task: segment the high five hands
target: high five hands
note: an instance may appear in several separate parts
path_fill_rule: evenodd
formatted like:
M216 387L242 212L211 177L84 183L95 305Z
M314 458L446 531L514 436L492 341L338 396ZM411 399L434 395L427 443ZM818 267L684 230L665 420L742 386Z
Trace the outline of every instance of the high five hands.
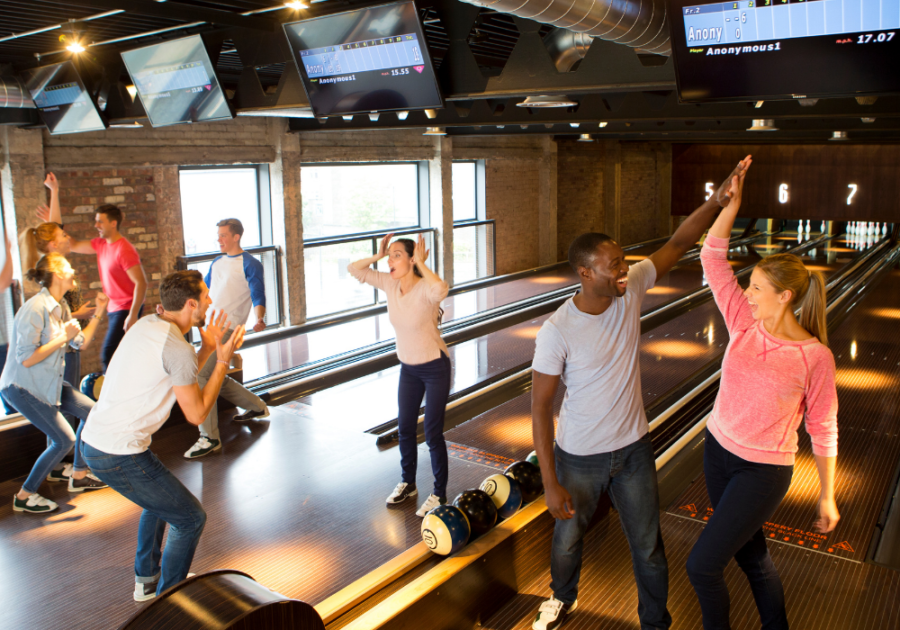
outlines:
M740 195L746 173L752 163L752 155L747 155L744 159L740 161L730 175L725 179L716 192L716 200L722 208L727 207L732 201L734 194Z

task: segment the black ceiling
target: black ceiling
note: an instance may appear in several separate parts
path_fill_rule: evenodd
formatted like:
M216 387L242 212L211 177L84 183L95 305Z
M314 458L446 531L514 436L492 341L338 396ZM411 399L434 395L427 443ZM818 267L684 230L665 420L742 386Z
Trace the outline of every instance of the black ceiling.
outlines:
M576 72L560 73L553 67L542 41L554 28L451 0L416 0L447 107L433 120L413 111L405 122L388 113L375 122L361 115L350 121L301 118L291 121L295 130L333 130L443 126L452 134L586 133L620 139L747 142L820 142L829 138L833 130L849 130L851 142L897 142L900 136L900 97L880 98L875 105L862 105L851 98L826 100L804 108L798 103L766 103L759 109L743 103L712 105L681 105L677 100L671 60L640 58L629 48L596 39ZM0 0L0 68L3 74L68 58L61 36L75 36L91 45L85 54L105 67L117 63L119 51L156 41L202 32L213 49L220 82L234 93L234 104L240 110L295 109L306 105L305 96L279 24L365 5L380 4L385 0L322 0L299 12L272 0L167 0ZM564 94L580 103L575 108L538 111L515 107L526 95ZM781 131L762 135L744 131L752 118L774 118ZM142 113L126 108L113 111L123 120L142 118ZM15 123L23 116L0 109L0 122ZM26 33L58 25L63 27L32 34ZM447 33L469 33L454 40ZM610 123L601 131L599 121Z

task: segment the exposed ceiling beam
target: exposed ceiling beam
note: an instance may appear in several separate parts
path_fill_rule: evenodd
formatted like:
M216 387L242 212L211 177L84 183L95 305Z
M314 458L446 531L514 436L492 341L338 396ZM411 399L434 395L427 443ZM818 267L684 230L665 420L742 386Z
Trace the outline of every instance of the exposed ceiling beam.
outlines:
M281 28L280 23L270 19L251 16L244 16L239 13L218 9L198 7L170 1L166 2L158 2L154 0L67 0L67 4L93 8L120 9L132 14L177 20L188 22L202 21L225 26L232 26L274 32Z

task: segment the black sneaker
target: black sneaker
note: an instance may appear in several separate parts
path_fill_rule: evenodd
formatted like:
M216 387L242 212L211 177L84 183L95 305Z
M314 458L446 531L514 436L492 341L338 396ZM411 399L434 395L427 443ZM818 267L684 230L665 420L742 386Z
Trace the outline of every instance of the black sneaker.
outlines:
M386 504L391 505L398 504L413 496L417 496L417 489L415 484L409 484L401 481L395 488L386 500Z
M15 494L13 507L14 511L33 513L44 513L51 512L57 509L58 505L54 502L41 496L37 493L34 493L24 500L20 500Z
M64 464L64 465L51 471L51 473L46 477L46 481L51 482L68 482L73 472L73 464Z
M538 613L532 625L532 630L554 630L562 625L565 621L568 615L572 613L577 607L577 600L571 604L566 604L552 596L549 600L544 601L541 605Z
M242 413L233 416L233 421L241 422L245 422L254 419L259 419L268 417L270 414L267 406L263 411L258 411L248 410Z
M107 484L89 472L83 479L77 479L73 476L69 477L68 486L69 492L78 493L88 490L95 490L107 488Z

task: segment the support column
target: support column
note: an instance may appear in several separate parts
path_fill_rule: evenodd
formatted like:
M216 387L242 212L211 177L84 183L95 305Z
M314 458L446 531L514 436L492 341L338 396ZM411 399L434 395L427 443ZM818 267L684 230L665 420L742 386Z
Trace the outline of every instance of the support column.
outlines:
M657 211L658 221L657 236L666 236L672 234L674 229L671 213L672 189L672 150L671 143L657 146L656 155L658 183L657 188Z
M611 237L618 242L621 234L621 144L615 140L606 140L604 144L604 177L603 181L604 233Z
M285 321L292 326L306 322L306 307L301 190L301 159L299 135L288 133L287 120L271 118L268 123L270 140L276 151L275 163L270 164L270 180L273 217L284 216L283 223L273 219L273 242L282 247L282 278Z
M151 286L156 287L153 283L175 271L176 257L185 255L184 232L182 214L179 173L179 166L160 166L153 169L154 194L157 202L158 215L157 222L159 249L160 269L159 273L151 274Z
M2 197L6 232L12 244L13 252L14 278L23 278L22 262L18 248L17 233L25 227L34 225L36 221L34 211L38 204L48 204L46 189L43 185L44 173L43 138L41 130L24 130L3 126L0 130L0 145L2 145L2 157L0 157L0 180L2 180Z
M542 138L542 155L540 164L538 221L539 233L539 265L545 265L557 262L557 231L558 203L557 189L558 157L557 144L550 135Z
M454 283L453 276L453 212L452 189L452 159L453 153L452 138L444 136L435 138L435 153L429 164L429 200L430 226L437 229L435 240L435 252L432 252L430 264L433 270L452 287Z

